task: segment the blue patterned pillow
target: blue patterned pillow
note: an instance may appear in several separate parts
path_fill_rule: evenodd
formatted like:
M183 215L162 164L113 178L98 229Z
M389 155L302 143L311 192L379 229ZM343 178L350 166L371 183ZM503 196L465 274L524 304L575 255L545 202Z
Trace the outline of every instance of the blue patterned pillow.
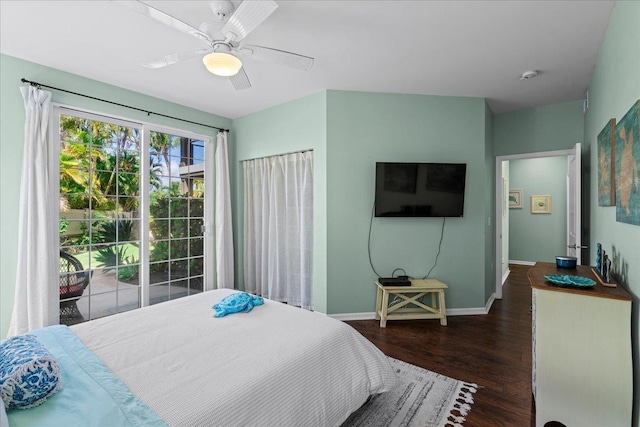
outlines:
M62 388L62 382L58 364L46 348L32 335L20 335L0 343L0 396L7 409L19 408L24 409L39 405L56 392Z

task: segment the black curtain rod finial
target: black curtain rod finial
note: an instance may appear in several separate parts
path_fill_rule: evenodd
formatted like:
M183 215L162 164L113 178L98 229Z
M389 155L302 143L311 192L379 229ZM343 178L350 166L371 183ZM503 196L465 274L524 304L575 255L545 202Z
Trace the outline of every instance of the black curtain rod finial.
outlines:
M26 83L27 83L31 86L35 87L39 89L42 87L40 84L32 81L27 80L23 78L22 77L21 82Z

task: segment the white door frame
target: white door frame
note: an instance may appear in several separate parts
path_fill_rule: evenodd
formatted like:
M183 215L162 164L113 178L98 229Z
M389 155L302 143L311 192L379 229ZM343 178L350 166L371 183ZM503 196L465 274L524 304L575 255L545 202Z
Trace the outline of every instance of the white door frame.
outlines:
M576 152L568 157L567 165L568 169L566 186L567 184L567 250L566 254L569 256L575 256L579 265L582 263L582 249L588 248L582 245L581 234L582 227L581 220L581 199L582 183L581 171L582 167L581 150L581 144L578 143L575 150Z
M495 171L496 171L495 178L495 203L495 230L496 234L495 243L495 299L502 299L502 269L498 267L502 259L502 208L503 197L502 174L502 161L528 159L567 156L573 155L576 152L575 147L571 149L530 153L496 156Z

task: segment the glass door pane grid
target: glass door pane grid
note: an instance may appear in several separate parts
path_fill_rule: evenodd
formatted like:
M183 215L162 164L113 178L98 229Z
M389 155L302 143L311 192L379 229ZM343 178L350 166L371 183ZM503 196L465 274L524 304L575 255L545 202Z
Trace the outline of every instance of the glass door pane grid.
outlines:
M74 112L66 117L75 119L88 129L98 124L111 129L111 134L99 144L90 131L86 133L87 138L74 143L85 145L85 168L75 166L75 174L85 173L93 177L110 177L115 180L103 194L97 192L96 182L89 181L83 192L68 191L68 197L86 201L83 215L68 220L61 218L61 226L82 229L82 238L71 242L60 236L60 247L64 252L83 252L82 270L92 276L86 291L78 301L79 305L85 305L83 312L88 313L88 318L95 318L137 307L141 303L140 290L144 285L128 290L118 276L123 269L147 269L139 263L149 257L140 253L142 247L148 247L149 235L147 228L141 218L150 218L148 214L140 215L146 203L140 199L140 195L148 197L148 190L140 194L141 175L149 176L149 165L140 160L148 157L140 153L150 153L147 136L140 144L142 130L110 123L108 119L93 120L86 113L75 116ZM202 139L185 138L169 135L182 151L178 159L185 164L182 169L169 166L166 170L169 190L176 185L179 191L175 194L170 191L168 202L176 205L179 212L167 212L166 222L168 237L167 247L169 258L166 281L170 299L186 287L186 294L203 291L204 239L200 225L204 223L202 209L204 193L195 196L193 182L201 181L197 191L203 191L204 152L211 156L211 146L206 146ZM95 283L97 275L105 276L105 270L111 270L111 290L100 289ZM96 312L94 305L106 297L114 308L108 313ZM136 294L136 307L123 306L120 296L126 292ZM103 259L99 262L96 255L107 247L113 248L111 261ZM103 224L112 224L112 238L102 238ZM122 233L121 223L130 221L134 231L128 235ZM61 150L66 142L65 133L61 128L60 136ZM111 167L98 159L113 156ZM133 198L131 190L136 185L138 190ZM191 200L194 196L199 198L197 204ZM134 186L123 186L122 180ZM150 181L145 177L143 187ZM192 174L200 172L199 176L194 178ZM199 169L192 166L202 164ZM61 122L65 115L60 114Z
M156 232L151 239L152 249L150 259L151 270L157 273L150 279L150 286L166 286L166 297L171 298L177 293L185 292L179 289L186 287L186 294L202 290L203 278L191 276L198 271L192 269L192 265L204 262L191 258L191 236L201 236L201 230L193 230L192 203L194 192L192 173L196 173L194 157L199 156L198 163L204 163L204 142L161 133L152 135L151 139L156 142L155 148L151 153L156 159L162 156L164 163L162 170L163 174L158 179L160 186L165 188L164 192L165 198L158 201L151 211L157 212L152 217ZM200 151L194 147L194 141L199 141L201 145ZM165 147L158 144L161 140Z
M83 128L86 157L86 169L86 207L83 219L68 221L68 225L77 225L84 237L79 244L67 244L61 240L61 250L65 252L74 252L81 260L83 271L90 276L86 291L76 304L88 319L95 318L121 311L121 296L125 291L130 294L139 292L137 287L133 290L124 288L125 284L119 281L125 268L131 270L136 269L135 259L139 257L134 247L139 246L139 241L131 235L123 235L124 225L129 220L129 230L135 227L140 231L140 220L133 221L126 217L139 217L139 215L123 215L127 205L135 207L138 197L121 198L121 181L139 182L139 161L140 157L136 148L138 144L135 130L128 130L105 123L66 116L67 119L76 121L75 131ZM110 304L116 307L112 310L96 312L94 308L94 300L109 294L113 296ZM94 191L101 182L96 180L100 174L110 178L103 193L97 195ZM111 136L104 139L101 144L97 144L93 134L94 129L101 133L111 129ZM129 158L129 172L123 172L122 153ZM61 132L61 150L68 144L64 134ZM109 285L96 288L96 280ZM110 281L107 273L115 269L115 274ZM108 203L102 207L96 203L98 199ZM121 141L123 135L130 135L128 141ZM75 129L67 129L69 138ZM111 167L101 167L99 162L106 166L111 162ZM62 302L73 300L73 298L63 298ZM109 224L111 233L106 233ZM124 259L130 260L128 264L123 262ZM78 132L79 137L83 137L82 132ZM69 140L69 144L79 141ZM77 323L73 320L65 323ZM139 301L137 295L134 300ZM65 195L61 189L61 195Z

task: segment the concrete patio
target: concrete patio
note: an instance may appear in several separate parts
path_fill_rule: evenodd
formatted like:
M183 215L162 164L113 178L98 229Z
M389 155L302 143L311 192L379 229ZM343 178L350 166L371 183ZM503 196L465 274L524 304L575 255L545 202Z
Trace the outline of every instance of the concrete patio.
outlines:
M68 325L99 318L135 309L140 307L140 286L117 280L115 271L104 272L103 270L94 270L90 283L85 290L82 297L78 300L76 304L82 316L63 320ZM166 284L150 285L150 305L189 295L186 287ZM198 290L190 289L191 294L201 292Z

